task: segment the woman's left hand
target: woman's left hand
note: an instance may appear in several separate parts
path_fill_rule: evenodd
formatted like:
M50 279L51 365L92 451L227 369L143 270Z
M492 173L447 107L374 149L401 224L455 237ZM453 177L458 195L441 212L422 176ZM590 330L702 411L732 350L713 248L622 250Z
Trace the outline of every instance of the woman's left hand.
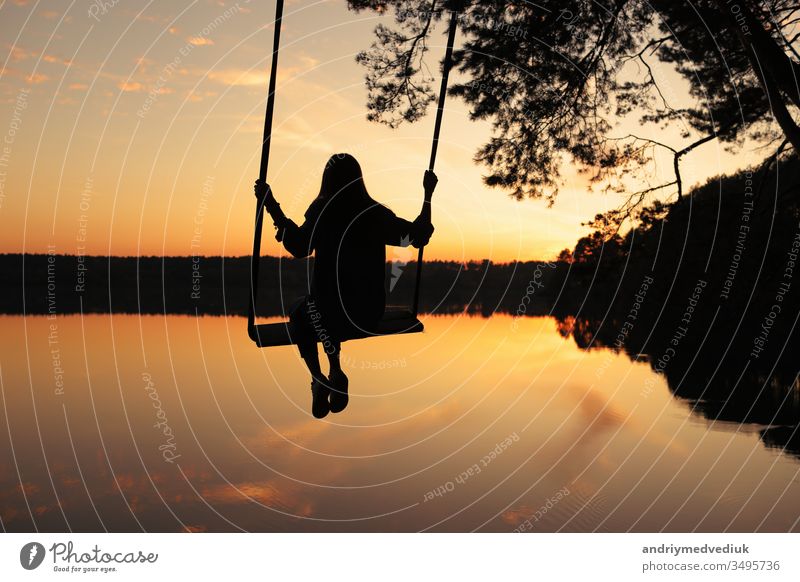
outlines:
M413 223L413 230L412 241L414 247L419 248L427 245L435 229L431 222L426 221L419 216Z
M438 178L435 173L431 170L426 170L424 175L423 182L424 191L427 197L428 196L432 195L438 183Z

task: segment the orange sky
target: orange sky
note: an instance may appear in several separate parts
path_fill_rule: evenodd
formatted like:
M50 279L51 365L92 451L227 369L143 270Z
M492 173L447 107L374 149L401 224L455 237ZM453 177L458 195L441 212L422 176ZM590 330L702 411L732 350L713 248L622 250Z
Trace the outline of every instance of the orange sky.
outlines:
M67 13L63 3L16 0L0 3L2 75L0 79L0 252L45 252L51 244L58 253L141 255L244 255L250 252L253 205L252 183L257 174L274 6L272 2L185 0L158 3L139 0L73 3ZM287 1L269 181L287 213L298 220L318 189L320 172L329 154L347 150L360 160L371 195L405 217L414 218L422 200L421 179L429 154L433 115L414 125L394 130L365 121L364 70L354 62L355 54L373 42L372 30L380 19L371 13L349 13L343 0L317 2ZM449 99L437 162L440 184L434 198L435 236L425 256L442 259L489 259L500 261L551 258L587 231L580 223L619 203L619 198L589 192L575 170L565 168L565 189L553 209L540 201L515 202L502 191L485 188L471 156L490 134L486 125L469 122L463 103ZM691 184L757 160L750 154L733 158L713 142L699 149L684 162L684 180ZM657 70L669 94L679 101L686 88L672 73ZM443 38L438 32L431 44L431 60L441 55ZM675 133L637 127L641 136L653 133L682 142ZM271 240L262 248L265 255L280 252Z

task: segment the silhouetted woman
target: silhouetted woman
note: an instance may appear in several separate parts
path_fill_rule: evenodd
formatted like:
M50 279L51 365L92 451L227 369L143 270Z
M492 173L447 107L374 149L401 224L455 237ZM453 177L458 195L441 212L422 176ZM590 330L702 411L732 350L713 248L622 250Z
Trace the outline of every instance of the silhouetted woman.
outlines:
M341 412L348 405L348 380L340 365L341 340L355 332L374 332L385 311L385 245L412 245L418 248L427 244L434 228L421 214L413 223L398 217L393 212L370 197L365 186L360 166L353 156L346 154L334 154L325 165L319 194L306 211L304 224L298 226L283 214L268 185L258 180L255 187L256 197L265 197L265 207L271 216L287 250L295 257L306 257L314 253L315 259L310 295L299 299L290 310L290 331L312 376L312 414L321 419L330 412ZM330 363L329 378L322 375L316 343L322 344ZM433 172L426 172L423 183L426 194L431 195L438 180Z

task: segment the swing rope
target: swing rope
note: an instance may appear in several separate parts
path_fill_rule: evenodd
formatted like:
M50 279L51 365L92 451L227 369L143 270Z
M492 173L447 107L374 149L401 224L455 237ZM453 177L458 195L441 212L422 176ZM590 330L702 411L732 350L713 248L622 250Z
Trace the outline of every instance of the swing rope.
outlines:
M284 0L277 0L272 58L264 127L259 179L266 182L271 140L280 39ZM248 337L258 345L263 345L259 333L259 327L255 323L261 243L266 197L256 201L256 209L253 248L250 269L250 299L248 307L248 319L247 323ZM453 47L457 26L457 13L454 9L451 14L446 52L444 57L443 72L439 96L429 165L428 169L433 171L436 158L450 70L451 66ZM418 254L412 313L415 319L418 313L424 247L420 247ZM421 216L426 223L431 224L431 194L425 193Z
M452 63L452 55L457 25L457 13L454 9L451 13L446 51L444 59L443 70L433 137L429 166L430 171L434 170L444 109L449 76ZM418 315L424 248L422 245L418 252L415 286L412 311L414 318ZM431 224L432 220L431 195L426 192L421 213L427 224Z
M264 125L262 149L259 177L261 181L266 181L269 159L276 86L277 71L284 0L277 0L276 5L272 59ZM255 227L254 232L253 249L251 257L250 300L248 308L248 335L254 342L259 343L258 330L255 322L261 243L264 214L264 208L266 201L266 197L256 201Z

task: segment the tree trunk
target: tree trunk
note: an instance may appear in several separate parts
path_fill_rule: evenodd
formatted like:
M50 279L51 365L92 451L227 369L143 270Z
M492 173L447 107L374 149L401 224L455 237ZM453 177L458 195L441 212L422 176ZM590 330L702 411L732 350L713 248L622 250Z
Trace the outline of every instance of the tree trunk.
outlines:
M791 59L778 44L775 39L765 28L761 20L751 11L743 0L741 5L741 16L733 22L744 38L751 39L753 47L757 49L760 62L762 67L769 72L778 87L796 106L800 107L800 88L798 84L800 80L800 65Z
M774 40L764 28L762 24L743 3L734 5L741 10L738 16L732 11L733 5L729 5L725 0L715 0L718 8L726 18L744 49L751 66L768 99L771 109L776 121L796 152L800 156L800 128L789 113L785 100L784 94L794 103L800 103L796 83L798 77L794 77L797 66L777 45ZM785 80L782 86L780 80Z

